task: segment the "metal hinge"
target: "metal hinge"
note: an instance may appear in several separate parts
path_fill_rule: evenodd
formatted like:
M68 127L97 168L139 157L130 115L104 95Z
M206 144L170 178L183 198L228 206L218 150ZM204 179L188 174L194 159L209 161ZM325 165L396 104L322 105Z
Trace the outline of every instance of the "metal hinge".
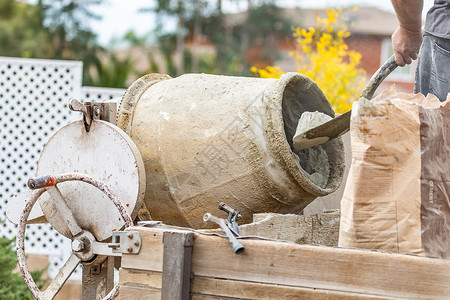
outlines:
M108 244L108 247L111 248L113 253L131 254L139 254L141 247L141 237L139 232L133 231L114 231L112 235L112 243Z

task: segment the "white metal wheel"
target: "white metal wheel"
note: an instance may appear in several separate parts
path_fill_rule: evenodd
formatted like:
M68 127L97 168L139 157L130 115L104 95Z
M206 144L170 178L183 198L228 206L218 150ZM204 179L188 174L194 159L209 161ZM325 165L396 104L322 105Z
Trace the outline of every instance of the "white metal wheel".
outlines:
M90 258L94 253L77 253L73 252L64 265L52 281L45 291L40 291L38 287L32 278L26 261L24 246L24 242L26 222L33 206L42 194L46 191L49 193L60 213L65 216L65 220L73 236L72 240L79 236L88 236L94 238L89 232L79 227L63 198L61 193L56 185L66 181L79 181L87 183L101 190L114 204L118 210L124 222L126 228L133 225L131 217L116 195L106 184L87 175L76 173L68 173L54 176L50 175L45 177L48 179L41 188L34 190L30 198L26 203L20 218L18 226L18 233L16 239L17 256L19 267L26 284L36 299L41 300L53 299L78 265L83 261ZM103 300L115 299L119 292L119 287L117 284Z

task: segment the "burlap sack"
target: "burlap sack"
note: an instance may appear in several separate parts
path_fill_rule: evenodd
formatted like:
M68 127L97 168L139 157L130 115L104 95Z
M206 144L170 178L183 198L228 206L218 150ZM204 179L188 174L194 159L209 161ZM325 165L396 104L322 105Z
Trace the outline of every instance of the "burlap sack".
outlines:
M448 160L450 155L450 97L443 104L433 95L428 96L397 93L393 87L371 101L361 100L354 103L351 119L352 164L341 204L341 217L339 246L372 249L379 249L399 253L413 253L436 257L450 258L450 165Z

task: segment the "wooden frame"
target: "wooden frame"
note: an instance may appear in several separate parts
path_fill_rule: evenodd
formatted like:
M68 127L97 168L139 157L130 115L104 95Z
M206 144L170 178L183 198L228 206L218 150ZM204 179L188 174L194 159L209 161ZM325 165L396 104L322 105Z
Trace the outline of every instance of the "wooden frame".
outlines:
M246 250L240 255L235 255L227 240L223 238L195 233L192 250L189 294L191 299L304 299L409 299L413 298L442 299L450 296L450 260L446 260L407 255L401 255L375 251L292 244L276 241L240 239ZM163 266L164 248L163 238L164 232L177 230L135 227L142 235L142 249L138 255L123 254L119 278L120 286L120 299L161 299L161 289L164 285L171 286L164 282Z

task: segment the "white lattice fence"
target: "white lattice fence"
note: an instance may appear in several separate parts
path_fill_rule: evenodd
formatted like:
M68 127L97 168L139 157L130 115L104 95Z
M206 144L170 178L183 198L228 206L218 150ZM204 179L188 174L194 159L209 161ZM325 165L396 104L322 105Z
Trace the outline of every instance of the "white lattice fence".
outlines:
M47 60L12 58L0 57L0 175L0 220L4 221L0 226L0 236L10 238L16 237L16 227L6 219L5 214L6 204L12 196L25 190L27 179L34 176L37 163L40 153L46 141L62 126L81 117L79 113L71 113L67 106L70 98L75 98L88 101L107 100L121 96L125 90L115 89L81 87L82 71L82 63L73 61ZM70 254L70 241L60 235L47 224L29 225L27 229L26 246L27 253L49 255L50 264L48 272L51 278L55 275ZM79 269L71 279L80 279Z
M112 88L94 87L88 87L86 86L82 87L82 94L83 92L82 99L84 101L106 101L114 99L121 98L125 92L125 89Z

